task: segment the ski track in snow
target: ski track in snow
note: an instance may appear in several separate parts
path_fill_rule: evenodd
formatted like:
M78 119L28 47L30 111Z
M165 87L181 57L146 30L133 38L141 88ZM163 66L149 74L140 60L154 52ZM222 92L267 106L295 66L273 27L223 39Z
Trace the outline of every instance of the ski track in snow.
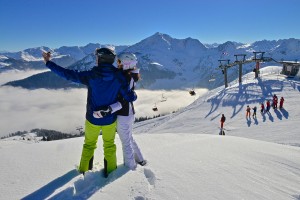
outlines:
M138 176L140 176L138 180L140 180L133 183L132 183L130 191L130 199L139 200L143 200L152 199L152 192L155 188L156 181L156 177L152 170L146 167L142 168L143 169L138 170L139 174Z
M129 172L128 168L122 165L118 166L117 170L111 173L108 178L103 178L103 169L99 169L102 167L98 165L91 171L88 171L84 176L78 173L73 179L63 186L59 187L60 184L57 184L57 188L58 187L54 193L45 199L54 200L83 199L87 199L94 195L95 193L100 192L105 193L105 187L111 184L118 179L125 175ZM142 167L138 167L135 172L138 178L133 181L129 183L130 195L130 199L141 200L151 199L151 192L155 187L157 179L153 171L146 166ZM36 196L32 196L27 199L38 197Z
M117 179L121 177L128 172L128 168L127 168L123 166L118 166L118 169L110 174L108 178L103 177L103 169L100 170L101 167L98 164L92 171L88 171L84 176L80 174L66 185L56 190L59 192L54 193L49 199L53 200L70 199L87 199L97 192L104 188L106 186L110 184Z

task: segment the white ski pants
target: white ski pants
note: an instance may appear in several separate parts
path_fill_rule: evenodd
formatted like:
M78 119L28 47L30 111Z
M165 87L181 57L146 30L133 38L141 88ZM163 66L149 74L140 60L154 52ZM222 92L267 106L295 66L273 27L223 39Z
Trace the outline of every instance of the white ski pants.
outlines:
M136 168L136 162L140 162L144 160L144 159L140 150L137 144L133 138L132 133L133 126L134 120L134 115L124 116L117 115L117 132L121 141L122 145L124 162L124 165L128 167L133 170Z

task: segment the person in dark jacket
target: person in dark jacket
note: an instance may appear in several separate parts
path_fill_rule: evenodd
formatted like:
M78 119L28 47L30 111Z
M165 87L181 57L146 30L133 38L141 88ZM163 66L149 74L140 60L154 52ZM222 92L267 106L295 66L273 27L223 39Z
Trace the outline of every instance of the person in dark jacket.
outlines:
M257 108L255 105L252 109L253 109L253 116L252 114L253 118L256 118L256 114Z
M117 111L117 132L122 144L124 163L125 166L132 170L136 169L137 163L143 166L148 162L144 158L139 147L134 139L133 140L132 130L135 117L134 116L135 112L133 103L127 101L121 96L119 96L119 101L109 106L108 110L111 110L112 113ZM119 70L124 74L129 85L131 90L134 90L136 83L140 77L139 70L136 66L138 61L136 56L132 53L125 52L117 55L117 62ZM98 114L103 115L106 109L97 111L93 112Z
M61 67L50 60L50 53L43 53L43 57L47 67L56 74L68 80L86 85L88 90L86 110L85 132L85 136L79 168L79 172L83 174L87 171L92 169L93 163L94 152L97 146L97 142L100 131L102 130L103 147L104 155L104 174L106 178L110 172L111 172L117 168L116 147L114 140L115 140L116 128L116 114L107 115L100 118L94 116L93 111L98 110L111 104L118 100L118 95L121 94L124 99L129 102L135 101L137 97L133 90L132 92L123 74L116 68L113 65L116 55L113 50L106 48L97 48L95 52L97 66L93 67L90 71L85 71L79 72Z
M122 109L117 112L117 131L122 143L123 152L124 158L124 162L125 166L127 166L132 170L136 168L136 164L139 164L143 166L146 165L147 161L144 158L138 145L134 139L132 133L133 124L135 119L134 115L135 113L134 106L132 102L125 101L124 98L121 97L120 101L122 105ZM139 69L136 68L137 62L137 57L132 53L125 53L127 52L117 55L118 69L122 70L130 86L131 90L135 89L136 82L140 79Z
M273 96L273 109L277 109L278 99L277 95L275 93Z

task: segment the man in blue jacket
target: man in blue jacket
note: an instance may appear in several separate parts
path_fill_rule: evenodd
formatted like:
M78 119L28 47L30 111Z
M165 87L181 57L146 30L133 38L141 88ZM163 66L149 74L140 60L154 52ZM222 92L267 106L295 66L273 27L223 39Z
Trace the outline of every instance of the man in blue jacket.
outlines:
M135 101L137 97L135 93L129 89L129 86L125 78L120 71L112 65L114 62L116 56L114 52L108 48L100 48L95 51L97 66L93 67L90 71L85 71L79 72L61 67L50 60L50 53L43 53L43 57L47 67L56 74L68 80L86 85L88 90L86 110L85 133L85 138L79 168L79 172L84 174L87 171L92 169L94 152L97 146L97 142L100 131L102 130L102 134L104 155L104 171L106 178L109 173L116 169L117 165L116 150L116 146L114 142L116 131L116 114L111 114L111 110L107 109L109 104L110 105L117 102L118 94L120 94L129 102ZM104 110L101 117L97 116L97 118L92 115L94 110Z

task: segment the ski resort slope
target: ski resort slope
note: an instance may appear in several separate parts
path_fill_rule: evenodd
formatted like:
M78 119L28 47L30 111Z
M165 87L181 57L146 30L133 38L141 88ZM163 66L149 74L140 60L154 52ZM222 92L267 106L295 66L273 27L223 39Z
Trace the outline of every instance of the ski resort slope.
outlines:
M253 72L247 74L242 77L243 82L240 85L237 80L229 84L228 88L224 89L224 86L213 90L198 99L193 103L177 112L159 119L149 120L135 125L135 133L184 133L207 134L218 134L220 130L220 123L221 115L224 114L226 118L224 126L226 135L243 137L272 142L296 146L300 147L300 136L299 132L300 126L300 105L299 101L300 95L300 80L289 79L285 76L279 74L281 67L275 66L270 66L261 69L260 77L255 80ZM272 98L275 93L279 99L284 96L283 109L275 109L271 108L270 113L261 113L260 111L262 102L266 106L267 99L272 103ZM246 108L248 104L251 109L251 116L253 112L252 107L257 106L257 118L246 119Z
M134 136L148 162L144 167L138 166L135 171L130 171L122 165L122 153L120 140L116 136L118 164L118 168L106 179L102 177L103 160L102 141L100 135L94 161L95 165L93 171L87 172L85 176L79 175L74 167L79 163L84 137L56 141L35 143L21 140L0 140L0 187L1 199L106 199L110 200L123 199L145 200L150 199L188 199L273 200L300 200L300 140L296 133L299 126L299 107L297 103L299 96L299 83L272 72L276 67L262 69L261 78L262 83L256 84L250 73L243 78L244 83L240 86L233 83L226 89L219 88L200 98L191 105L172 115L137 123L134 130ZM286 101L284 105L285 112L281 111L281 119L272 108L270 114L272 118L266 115L265 121L258 111L256 120L247 121L245 117L245 109L248 104L252 107L260 102L257 98L270 98L275 91L278 97L284 94ZM225 127L226 136L219 136L219 122L222 112L226 117ZM259 88L264 88L261 94Z

